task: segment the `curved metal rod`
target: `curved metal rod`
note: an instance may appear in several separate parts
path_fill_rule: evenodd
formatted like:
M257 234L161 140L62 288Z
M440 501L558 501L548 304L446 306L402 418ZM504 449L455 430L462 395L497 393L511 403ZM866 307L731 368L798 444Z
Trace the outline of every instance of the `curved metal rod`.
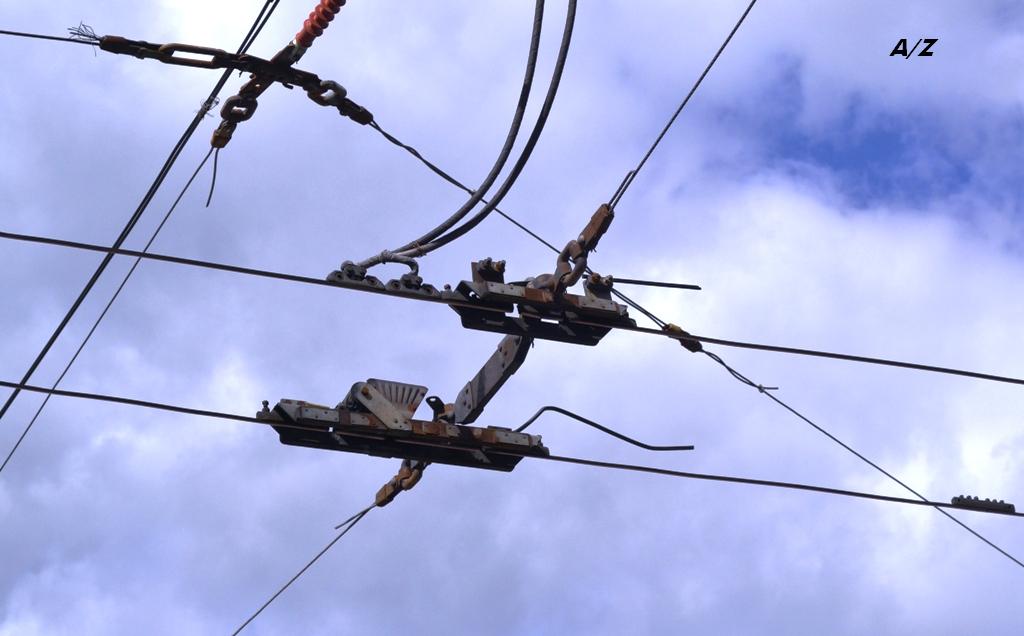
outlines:
M522 425L515 429L516 432L521 432L527 428L545 412L549 411L561 414L585 424L627 443L651 451L677 451L694 450L694 445L659 446L643 443L563 408L549 405L542 407Z

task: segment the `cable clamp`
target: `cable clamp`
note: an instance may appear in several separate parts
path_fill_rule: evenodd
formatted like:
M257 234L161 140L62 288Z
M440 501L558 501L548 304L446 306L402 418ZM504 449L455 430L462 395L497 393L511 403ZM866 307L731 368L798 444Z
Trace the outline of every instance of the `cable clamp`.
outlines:
M398 472L392 479L378 490L375 497L375 506L382 507L393 501L400 492L410 490L417 484L422 477L423 471L430 463L417 460L404 459Z
M696 353L702 351L702 345L699 341L692 339L691 334L684 330L680 327L672 323L667 323L662 328L663 331L673 336L679 336L677 339L682 346L691 352Z

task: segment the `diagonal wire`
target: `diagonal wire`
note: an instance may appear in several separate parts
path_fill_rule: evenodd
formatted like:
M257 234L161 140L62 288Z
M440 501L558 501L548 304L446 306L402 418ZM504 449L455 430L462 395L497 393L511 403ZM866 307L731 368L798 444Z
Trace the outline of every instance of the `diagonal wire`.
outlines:
M204 108L197 112L165 161L158 174L135 211L112 246L116 249L121 247L147 208L186 145L204 118L207 110L212 105L231 74L231 70L225 70L204 103ZM24 375L21 384L27 383L36 370L113 259L114 253L107 253L63 318L49 338ZM237 53L245 53L270 19L281 0L266 0L240 46ZM21 389L15 389L0 408L0 421L7 412L19 394ZM166 217L149 240L150 245L168 218ZM135 268L134 264L118 290L125 284ZM31 425L31 421L15 446L20 444ZM90 331L90 336L102 319L102 314ZM74 357L65 368L62 377L73 363ZM13 449L2 466L7 464L13 454ZM41 406L32 421L36 419L41 411Z
M751 1L717 51L698 78L692 87L641 160L635 168L628 172L609 201L609 207L614 208L618 203L635 178L667 133L729 43L758 0Z
M817 424L774 395L771 391L775 387L765 387L754 382L727 364L717 355L707 351L702 352L724 368L735 378L742 383L757 389L776 403L809 425L835 443L883 475L909 492L922 501L928 501L926 497L897 477L844 442L821 426ZM970 527L959 519L940 507L935 506L936 510L1019 566L1024 567L1024 563Z
M318 553L290 579L261 606L257 611L241 624L231 635L236 636L246 627L292 584L306 572L311 567L370 511L377 505L375 504L354 515L347 522L341 525L346 526Z

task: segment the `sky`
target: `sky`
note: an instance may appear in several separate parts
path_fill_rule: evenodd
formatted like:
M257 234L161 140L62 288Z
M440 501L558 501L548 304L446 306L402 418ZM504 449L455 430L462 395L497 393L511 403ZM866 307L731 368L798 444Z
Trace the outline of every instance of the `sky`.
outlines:
M761 0L622 201L590 265L602 274L700 284L702 292L621 288L656 314L700 335L901 359L1018 377L1024 375L1024 69L1024 10L1018 2ZM930 508L525 460L509 474L433 465L415 489L372 512L251 624L244 633L715 634L1018 634L1024 624L1024 570ZM254 425L55 397L0 477L0 635L230 633L336 535L333 526L367 505L400 461L282 446L273 431ZM465 330L447 307L144 261L61 387L248 415L283 397L335 405L355 382L374 377L420 384L449 401L494 350L500 335ZM372 131L275 85L221 153L212 204L204 208L212 168L207 164L153 245L157 252L322 277L346 260L358 260L413 239L462 204L464 196ZM695 444L685 453L644 452L551 413L532 426L554 454L904 495L898 486L717 365L662 338L616 331L594 348L540 341L477 423L514 428L543 405L559 405L652 444ZM4 37L0 170L1 229L111 245L219 72L171 66L68 44ZM731 1L581 3L561 89L540 142L502 209L558 246L573 238L650 144L747 4ZM299 66L340 83L383 127L472 186L484 177L502 144L522 80L533 2L409 2L351 0ZM735 368L934 501L965 493L1024 504L1024 392L1011 385L876 366L708 346ZM50 2L39 6L0 0L0 28L58 35L83 21L102 35L236 49L262 2ZM101 259L97 254L5 241L0 244L0 379L19 379ZM486 256L507 260L510 281L554 270L552 253L495 215L470 234L421 260L421 276L437 286L470 277L469 262ZM31 380L52 384L132 262L114 261ZM125 246L140 249L205 153L218 118L207 117ZM250 52L268 58L291 39L313 3L284 0ZM542 99L562 31L565 3L548 2L529 127ZM956 516L1022 561L1024 540L1017 519L963 512ZM8 451L42 399L23 393L0 424L0 450ZM937 38L932 57L890 57L901 39ZM387 264L372 272L387 280L404 268ZM235 75L221 95L227 98L246 80Z

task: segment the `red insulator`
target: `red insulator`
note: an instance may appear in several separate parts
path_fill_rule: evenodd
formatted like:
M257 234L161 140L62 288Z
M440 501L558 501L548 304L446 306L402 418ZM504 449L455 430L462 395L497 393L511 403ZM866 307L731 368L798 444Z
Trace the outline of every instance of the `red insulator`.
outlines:
M309 15L308 19L304 21L303 28L295 35L295 42L302 47L309 47L314 39L322 34L334 17L345 4L347 0L322 0Z

